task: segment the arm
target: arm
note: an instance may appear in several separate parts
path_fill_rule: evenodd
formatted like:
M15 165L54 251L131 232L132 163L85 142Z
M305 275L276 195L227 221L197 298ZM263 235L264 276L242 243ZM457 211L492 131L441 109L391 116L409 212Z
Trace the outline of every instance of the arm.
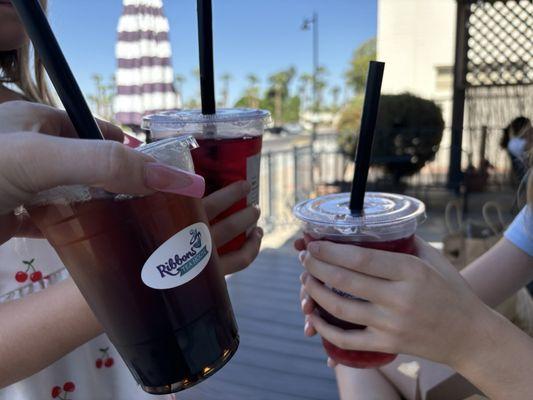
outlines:
M303 308L307 316L306 334L318 332L322 337L341 348L348 349L410 354L447 364L462 374L490 397L496 399L524 399L533 391L533 381L529 378L533 367L533 340L484 304L471 290L464 280L442 255L419 239L417 244L420 258L326 242L312 242L300 256L306 270L302 277L305 293L330 313L342 320L368 326L366 330L343 330L328 324L315 313L304 297ZM366 302L354 301L337 295L325 287L321 282L350 294L370 300ZM504 265L515 263L514 259L506 259Z
M77 347L101 333L102 329L83 297L70 278L44 290L26 297L22 299L0 304L0 314L2 322L0 326L0 387L6 386L35 373L63 356Z
M467 266L461 273L463 277L468 283L479 298L492 308L500 304L521 288L533 280L533 262L531 257L517 247L507 239L503 238L488 251L480 257Z
M533 382L530 377L533 370L533 339L523 332L502 316L490 310L478 315L477 320L468 328L477 333L470 335L470 343L461 359L449 365L465 377L491 399L520 400L529 398L533 392Z

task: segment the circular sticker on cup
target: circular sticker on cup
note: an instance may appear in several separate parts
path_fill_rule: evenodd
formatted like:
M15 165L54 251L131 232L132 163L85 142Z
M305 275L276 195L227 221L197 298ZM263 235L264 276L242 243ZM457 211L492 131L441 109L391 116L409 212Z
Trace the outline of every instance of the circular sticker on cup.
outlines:
M210 260L212 251L212 243L210 233L206 224L200 222L189 226L174 235L162 244L148 259L145 263L142 269L141 274L142 281L148 286L155 289L170 289L184 284L190 281L200 274Z

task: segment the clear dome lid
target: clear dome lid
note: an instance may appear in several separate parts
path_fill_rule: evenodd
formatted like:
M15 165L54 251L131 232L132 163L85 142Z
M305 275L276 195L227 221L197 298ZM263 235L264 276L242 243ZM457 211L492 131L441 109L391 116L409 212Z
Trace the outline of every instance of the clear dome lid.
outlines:
M142 129L151 131L152 135L157 139L171 135L191 134L195 136L199 134L211 134L227 136L236 136L245 133L254 136L262 134L265 125L270 123L270 113L265 110L245 108L219 108L215 114L209 115L203 115L199 109L189 109L166 111L150 115L144 117L141 125Z
M159 162L193 172L194 169L190 155L191 150L198 148L198 144L194 137L187 135L169 138L162 140L146 144L136 148L136 150L153 157Z
M363 214L354 216L349 208L350 194L344 193L328 195L304 201L294 207L294 215L305 224L305 230L319 234L334 235L346 235L355 240L360 236L365 237L379 237L386 240L408 232L414 233L415 227L425 219L425 205L420 201L412 197L396 194L387 193L367 192L365 196Z

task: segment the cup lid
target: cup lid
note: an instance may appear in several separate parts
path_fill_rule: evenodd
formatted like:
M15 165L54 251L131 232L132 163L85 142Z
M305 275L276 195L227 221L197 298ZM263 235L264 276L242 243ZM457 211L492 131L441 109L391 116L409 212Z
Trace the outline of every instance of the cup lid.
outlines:
M159 161L161 162L165 162L164 158L166 154L174 157L177 152L189 151L198 148L199 146L195 138L190 135L185 135L181 136L173 137L150 143L137 147L135 150L139 151L145 154L151 155Z
M362 215L353 215L349 207L350 193L344 193L328 195L304 201L294 207L294 215L299 219L308 224L335 228L339 231L354 232L366 230L386 228L416 221L421 222L425 217L425 206L423 202L411 197L397 194L373 192L366 192L364 202L364 210Z
M215 114L209 115L205 115L198 109L189 109L165 111L155 114L145 116L140 127L145 130L172 130L179 131L186 127L193 125L230 124L238 127L252 123L257 123L266 124L270 122L270 112L266 110L246 108L218 108Z

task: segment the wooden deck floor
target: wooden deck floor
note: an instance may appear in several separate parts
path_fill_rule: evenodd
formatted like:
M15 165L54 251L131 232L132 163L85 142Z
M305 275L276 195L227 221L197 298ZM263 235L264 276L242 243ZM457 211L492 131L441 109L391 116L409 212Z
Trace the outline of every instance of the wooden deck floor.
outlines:
M177 400L300 400L304 399L319 400L338 399L336 384L333 372L325 365L326 357L318 338L309 339L303 336L303 318L299 308L299 276L302 270L297 261L295 252L287 250L267 250L261 253L253 265L246 270L231 277L228 282L232 302L238 321L241 343L236 355L223 369L207 380L193 388L177 394Z

